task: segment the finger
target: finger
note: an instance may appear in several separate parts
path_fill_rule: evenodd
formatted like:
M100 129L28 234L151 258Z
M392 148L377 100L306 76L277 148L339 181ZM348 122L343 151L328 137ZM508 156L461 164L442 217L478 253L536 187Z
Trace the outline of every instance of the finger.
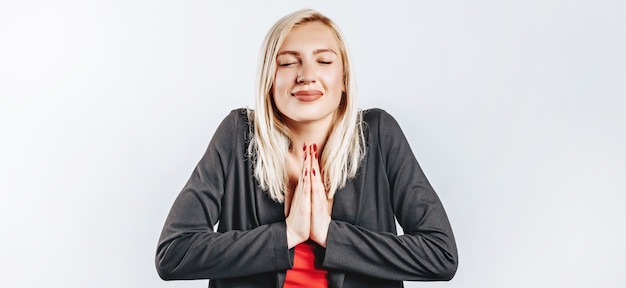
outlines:
M310 194L311 189L310 172L309 168L305 166L302 171L301 176L301 180L295 190L296 190L294 197L293 196L292 208L296 209L300 212L305 216L308 217L310 210L311 205L310 202L311 197Z
M322 181L319 165L315 163L313 163L311 170L312 177L312 187L311 189L312 193L311 198L312 206L312 210L314 214L320 213L324 214L328 213L329 207L325 187ZM318 215L313 217L319 217ZM316 162L314 159L313 162Z
M306 168L307 167L306 162L307 158L309 158L309 154L308 151L309 147L305 145L307 144L305 142L303 146L302 144L302 154L304 155L302 159L302 170L304 173L304 168Z
M310 213L311 189L311 171L310 166L311 164L310 155L308 152L308 147L304 147L305 152L303 157L302 168L298 183L295 190L293 197L292 204L292 208L296 208L299 212L306 213Z
M303 187L304 194L308 195L311 191L311 182L312 172L311 168L312 158L310 154L310 148L305 146L303 167L304 167Z
M313 191L316 192L322 192L322 195L325 199L325 192L324 185L322 179L322 175L320 167L319 158L319 154L317 150L317 146L318 145L314 144L311 147L311 160L312 162L311 167L312 181L315 185L316 186Z
M322 179L321 171L319 163L318 154L316 145L312 145L311 162L312 191L311 200L311 225L310 238L321 246L326 248L326 242L330 220L330 213L329 204L326 195L326 191Z
M328 201L326 196L325 189L321 181L318 179L313 181L312 182L312 189L311 187L312 193L311 197L312 205L312 209L316 212L328 211Z
M310 183L310 172L311 174L310 165L310 155L308 152L308 147L305 143L302 148L303 150L303 157L302 161L301 172L296 189L294 189L298 192L303 192L308 194L308 191L304 191L307 190L311 190L309 189L304 189L311 185L306 183Z
M305 162L307 155L307 147L306 143L302 145L303 155L301 165L301 173L299 174L297 183L293 190L287 192L291 194L285 197L285 215L288 216L291 210L291 205L294 201L294 198L301 198L299 195L304 186L303 181L304 183L305 174L309 174L309 170L304 171L306 167Z

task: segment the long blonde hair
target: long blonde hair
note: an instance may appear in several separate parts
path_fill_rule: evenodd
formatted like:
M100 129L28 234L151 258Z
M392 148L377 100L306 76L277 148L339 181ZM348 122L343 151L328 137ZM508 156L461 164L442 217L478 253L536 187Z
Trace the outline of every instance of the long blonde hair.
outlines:
M316 22L324 24L332 31L336 38L343 63L345 92L342 96L330 133L320 160L323 181L327 191L328 199L332 198L337 190L345 186L346 181L356 176L359 164L364 154L364 141L361 113L357 107L355 96L355 83L344 38L335 23L327 17L316 11L309 9L303 9L290 14L279 20L269 31L265 38L260 56L257 78L257 91L255 111L248 109L248 117L252 122L252 136L248 148L248 152L254 166L254 175L262 189L267 191L272 199L280 203L284 201L287 191L288 176L286 166L286 161L291 143L289 136L290 130L281 119L272 99L271 92L275 77L277 53L288 34L294 27L305 23Z

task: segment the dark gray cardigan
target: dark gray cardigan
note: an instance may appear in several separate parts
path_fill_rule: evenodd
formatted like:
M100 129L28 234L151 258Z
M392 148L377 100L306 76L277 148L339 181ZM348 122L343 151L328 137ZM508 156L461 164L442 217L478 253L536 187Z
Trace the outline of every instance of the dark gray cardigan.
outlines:
M392 116L379 108L363 111L365 125L366 153L357 176L336 192L326 248L317 247L316 259L319 265L328 271L329 287L403 287L402 280L450 280L455 273L457 266L457 250L452 230L442 204L418 164L400 127ZM175 201L164 226L157 248L156 267L162 279L211 279L209 287L283 287L286 271L293 266L293 249L288 249L283 205L275 202L259 188L246 152L250 131L245 109L238 109L231 112L218 127L205 153L184 188ZM404 231L404 235L397 236L394 215ZM219 220L218 231L214 233L213 228Z

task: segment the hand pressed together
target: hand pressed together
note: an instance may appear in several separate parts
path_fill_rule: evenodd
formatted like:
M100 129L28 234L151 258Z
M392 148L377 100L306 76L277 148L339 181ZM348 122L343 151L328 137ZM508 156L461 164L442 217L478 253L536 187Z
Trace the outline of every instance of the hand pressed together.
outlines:
M304 148L304 156L301 173L296 187L293 192L290 203L284 205L289 205L286 220L288 246L291 248L309 239L317 243L322 247L326 247L326 242L329 224L331 222L329 201L326 195L326 191L321 177L319 161L317 151L317 146L314 144Z

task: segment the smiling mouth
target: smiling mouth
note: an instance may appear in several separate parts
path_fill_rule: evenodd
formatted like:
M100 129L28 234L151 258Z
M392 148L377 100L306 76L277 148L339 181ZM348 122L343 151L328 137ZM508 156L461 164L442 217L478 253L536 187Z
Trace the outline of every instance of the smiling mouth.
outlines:
M300 91L290 94L294 97L300 101L305 102L311 102L316 100L322 97L323 95L324 94L320 91L314 90L308 90L304 91Z

